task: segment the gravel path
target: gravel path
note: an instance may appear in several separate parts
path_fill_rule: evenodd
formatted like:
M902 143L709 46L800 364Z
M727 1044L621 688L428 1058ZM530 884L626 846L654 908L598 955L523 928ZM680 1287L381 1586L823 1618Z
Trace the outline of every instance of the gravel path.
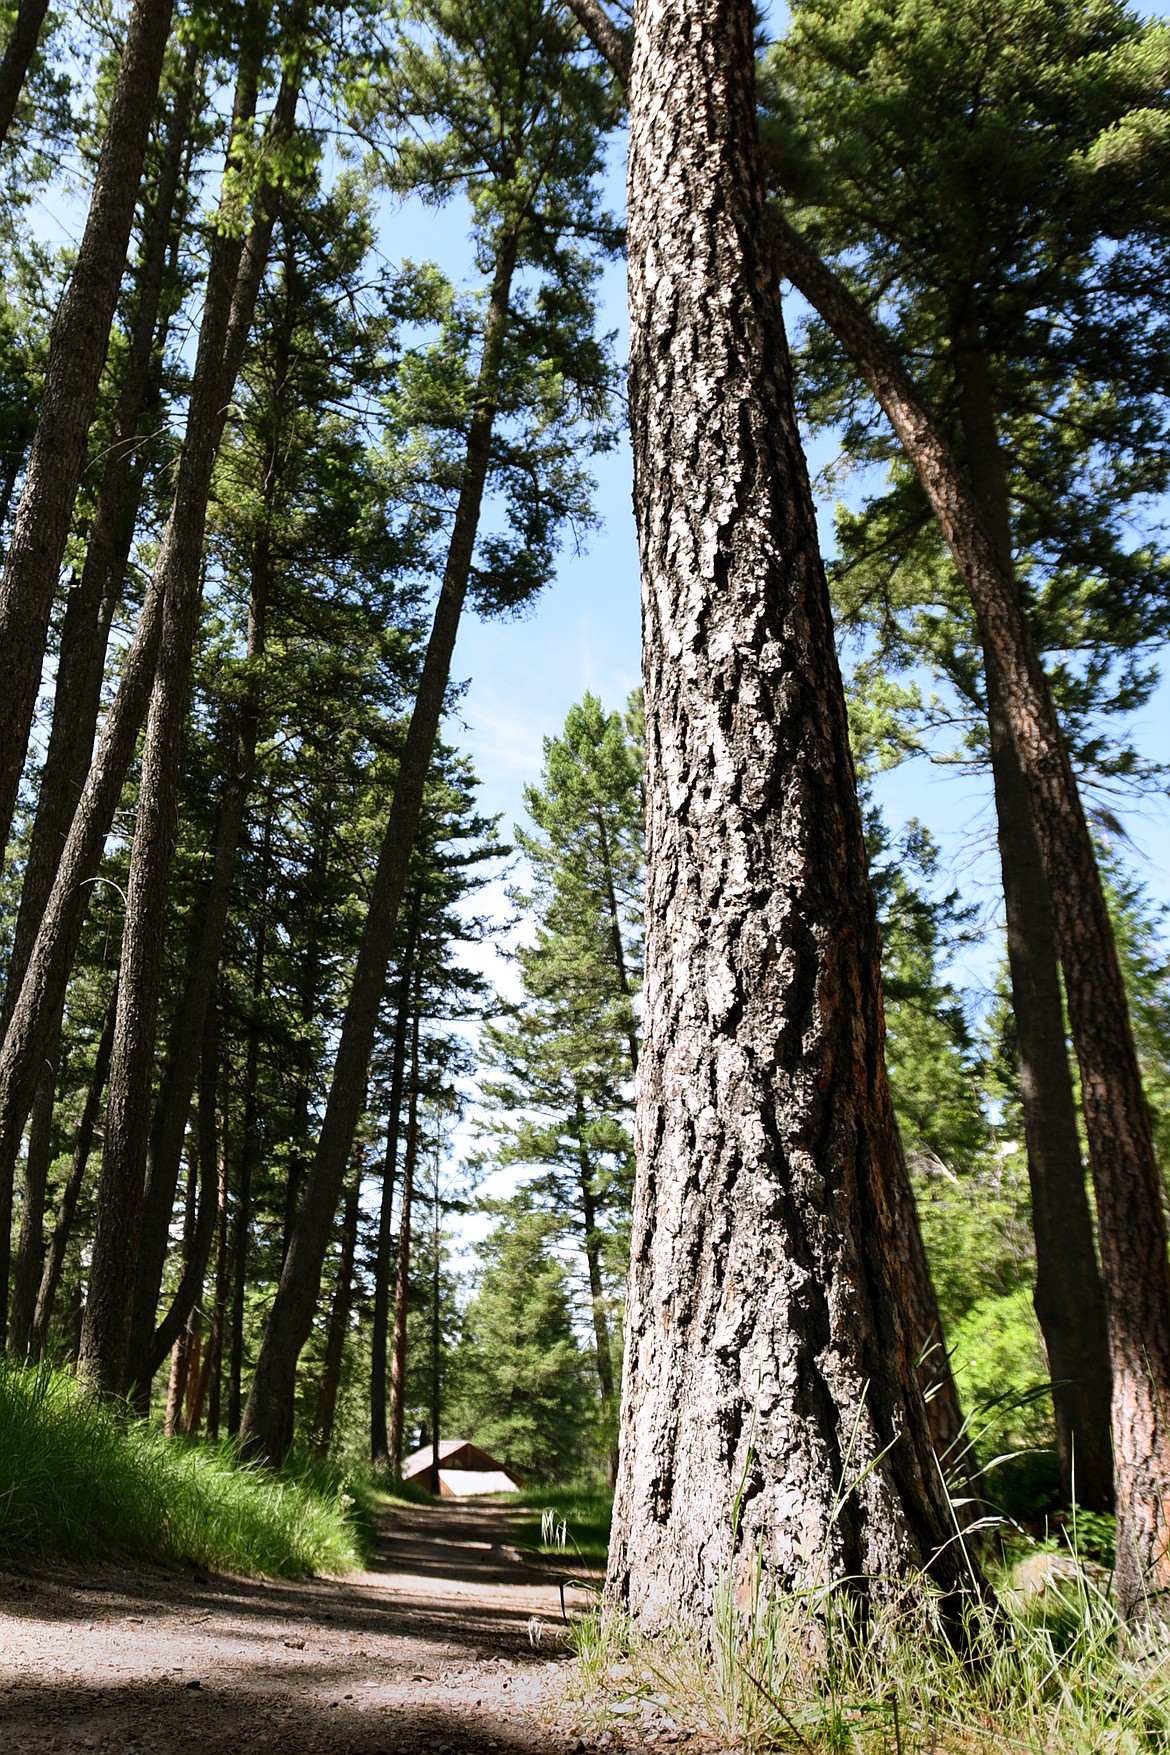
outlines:
M354 1577L289 1583L127 1569L62 1567L0 1572L0 1751L7 1755L131 1749L141 1755L216 1755L270 1750L281 1755L568 1755L588 1749L560 1700L565 1677L559 1568L515 1549L509 1512L499 1506L438 1504L388 1513L372 1568ZM567 1588L568 1610L587 1601L584 1591Z

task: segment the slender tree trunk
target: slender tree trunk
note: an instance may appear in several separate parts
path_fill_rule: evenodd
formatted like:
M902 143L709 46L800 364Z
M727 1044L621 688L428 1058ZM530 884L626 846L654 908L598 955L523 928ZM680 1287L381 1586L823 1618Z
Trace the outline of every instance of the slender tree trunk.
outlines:
M1081 1075L1082 1103L1095 1191L1112 1373L1111 1424L1118 1531L1116 1585L1120 1612L1126 1620L1170 1617L1170 1273L1160 1177L1108 909L1066 745L1042 666L1011 579L1004 576L993 538L953 451L889 342L833 274L778 214L773 219L784 271L828 323L874 393L917 471L972 599L989 674L993 666L1028 792L1054 916L1072 1037Z
M242 1428L247 1451L279 1465L299 1355L310 1331L323 1261L359 1114L397 920L449 678L452 653L468 583L489 464L498 393L499 371L519 242L517 229L505 232L496 261L486 317L483 348L461 486L443 580L372 889L317 1150L260 1353Z
M224 1177L217 1122L219 1055L218 1015L213 1008L205 1028L199 1080L198 1123L198 1151L200 1167L200 1210L193 1253L197 1279L191 1286L187 1309L198 1315L201 1305L213 1231L220 1230L220 1214L224 1198ZM196 1326L188 1380L187 1434L192 1437L199 1431L214 1354L213 1332L209 1330L206 1353L201 1358L200 1345L202 1324ZM177 1301L176 1318L181 1317L183 1308Z
M318 1455L326 1455L331 1444L352 1300L352 1286L360 1205L362 1171L360 1163L347 1195L342 1220L339 1260L330 1313L324 1362L315 1411L312 1447Z
M39 1359L44 1351L77 1203L84 1180L102 1102L112 1048L116 1000L113 993L107 1008L96 1056L53 1231L46 1253L34 1312L29 1350L32 1357Z
M261 904L258 918L251 975L251 1007L248 1024L233 1258L232 1317L229 1374L228 1434L234 1437L239 1434L243 1403L242 1388L248 1252L250 1238L253 1180L260 1152L258 1121L259 1037L258 1011L265 990L268 916L267 902L272 876L272 807L269 799L264 821L261 855Z
M202 1300L207 1269L215 1234L218 1207L214 1108L218 1052L218 1016L213 1010L205 1022L204 1061L211 1071L205 1076L211 1080L210 1096L200 1100L197 1146L203 1171L200 1184L200 1200L195 1245L185 1265L169 1307L154 1332L145 1360L143 1380L134 1386L135 1400L144 1410L148 1407L151 1382L181 1331L189 1310Z
M205 1370L206 1377L207 1435L210 1440L219 1440L221 1418L222 1370L230 1272L227 1140L228 1132L226 1064L221 1073L221 1127L218 1160L215 1290Z
M0 848L6 847L40 678L49 619L78 486L128 248L149 131L156 104L172 10L171 0L135 0L128 23L86 224L75 266L52 327L37 427L30 450L21 497L0 581Z
M575 1113L578 1158L578 1180L582 1206L584 1252L587 1268L595 1346L595 1359L601 1396L607 1447L607 1478L611 1486L615 1483L617 1471L616 1416L615 1380L601 1266L602 1237L596 1224L596 1206L592 1178L592 1169L584 1137L585 1120L584 1107L579 1093L576 1094Z
M416 1003L412 1034L407 1130L400 1202L395 1291L393 1338L390 1378L390 1459L393 1474L397 1477L401 1472L405 1415L406 1354L413 1197L418 1148L419 1066L419 1017Z
M163 1428L168 1436L174 1436L180 1428L182 1408L185 1402L193 1338L199 1319L196 1308L193 1304L188 1310L180 1333L174 1340ZM189 1267L196 1246L199 1164L193 1155L188 1163L182 1239L182 1259L184 1272Z
M631 419L643 585L647 764L647 954L621 1449L608 1589L650 1625L709 1624L722 1582L747 1606L758 1565L781 1588L808 1589L838 1580L863 1601L904 1600L908 1581L924 1566L947 1596L976 1583L954 1534L930 1439L899 1272L897 1229L905 1180L884 1069L879 946L829 608L805 463L799 447L756 131L752 7L744 0L697 0L683 21L666 0L639 0L630 94Z
M177 807L177 788L194 642L198 621L204 528L212 472L268 256L275 206L271 188L263 192L246 245L229 234L218 234L213 245L185 439L172 510L155 571L166 581L159 655L143 756L138 814L131 854L103 1169L98 1198L90 1289L79 1364L83 1375L106 1392L119 1396L127 1389L132 1298L141 1221L169 869ZM291 133L299 92L297 76L286 75L268 128L269 144L285 141ZM251 67L242 76L235 117L243 123L254 111L257 73Z
M430 1400L431 1442L430 1489L436 1498L440 1498L442 1489L440 1473L441 1451L441 1326L440 1303L441 1281L441 1208L438 1177L438 1164L436 1155L432 1231L433 1251L430 1348L431 1354L431 1396Z
M122 580L133 537L144 474L138 448L148 419L155 413L161 378L161 360L171 313L161 303L175 244L175 208L185 157L189 150L190 117L195 87L196 51L190 49L176 92L153 207L149 216L138 282L138 297L110 446L107 450L83 567L68 594L62 623L50 736L38 785L37 806L22 883L4 1006L5 1022L17 996L53 882L74 809L90 767L106 669L109 632L121 595Z
M182 997L171 1029L146 1160L146 1182L131 1323L129 1381L148 1387L147 1371L170 1222L205 1021L213 1000L245 811L253 780L260 722L259 701L248 684L231 728L232 755L218 812L211 870L188 957ZM263 655L271 568L270 546L266 533L253 557L247 648L247 660L252 664Z
M1099 1512L1113 1509L1113 1463L1110 1439L1111 1376L1105 1306L1076 1121L1076 1105L1068 1059L1054 919L1028 793L1004 705L1002 683L993 657L986 673L989 732L1006 916L1008 951L1037 1261L1034 1301L1052 1375L1057 1454L1065 1500ZM997 434L984 356L966 349L960 377L960 408L968 470L1005 575L1015 581L1008 485Z
M377 1241L371 1343L370 1406L371 1460L375 1469L389 1471L392 1463L387 1416L387 1336L390 1312L390 1282L393 1257L392 1208L409 1031L414 966L421 901L421 889L415 893L403 959L395 1024L385 1156Z
M638 1045L637 1024L633 1009L632 993L625 962L625 954L621 929L621 922L613 876L612 861L602 812L598 810L596 820L605 886L613 958L618 987L627 1009L627 1039L632 1076L636 1078L638 1067Z
M27 74L37 47L49 0L20 0L16 20L0 61L0 147L6 139Z
M15 1358L25 1358L30 1350L37 1291L41 1279L44 1254L44 1216L49 1170L52 1157L53 1121L56 1102L61 1033L59 1026L52 1038L36 1092L26 1148L23 1197L18 1247L13 1278L11 1320L8 1332L8 1352Z

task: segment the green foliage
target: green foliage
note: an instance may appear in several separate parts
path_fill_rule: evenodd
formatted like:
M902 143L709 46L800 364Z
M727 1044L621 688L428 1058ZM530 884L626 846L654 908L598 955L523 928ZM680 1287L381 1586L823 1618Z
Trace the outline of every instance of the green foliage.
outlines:
M1170 32L1113 0L1031 0L1024 10L1006 0L854 0L847 6L797 0L788 34L769 56L766 93L777 136L776 178L797 196L800 223L890 331L962 455L971 442L971 387L986 384L1005 468L1019 584L1073 745L1085 767L1138 783L1152 776L1106 715L1125 715L1147 698L1154 679L1148 643L1165 636L1170 608L1166 562L1153 543L1168 470L1166 364L1170 338L1156 257L1165 228L1164 174L1170 142L1166 87ZM863 680L912 673L902 712L904 743L949 737L959 720L964 755L984 753L981 654L968 607L917 480L825 330L811 324L797 381L812 420L840 426L849 462L887 470L886 489L838 516L839 559L833 569L839 618L867 633ZM919 665L945 680L943 699L923 699Z
M0 1549L8 1559L113 1557L201 1565L280 1576L303 1576L319 1571L345 1571L359 1565L369 1544L369 1518L354 1518L354 1496L337 1474L294 1468L280 1475L240 1464L229 1447L167 1440L147 1422L130 1420L78 1387L74 1379L62 1373L0 1363Z
M515 830L533 878L532 892L515 891L513 898L534 922L533 938L514 952L523 998L482 1034L483 1094L498 1116L489 1126L494 1164L535 1167L526 1189L551 1215L580 1267L602 1400L602 1446L613 1454L616 1438L618 1304L626 1267L633 1158L630 1124L638 1029L635 1007L641 968L640 886L643 863L643 810L640 702L632 700L627 715L606 714L597 698L589 694L569 711L562 735L545 740L542 782L524 793L534 830Z
M493 1204L500 1221L480 1249L481 1267L475 1294L466 1312L464 1341L456 1361L449 1417L451 1425L522 1475L538 1481L557 1482L580 1471L594 1414L594 1398L588 1384L587 1367L575 1336L566 1270L552 1250L559 1224L522 1191L512 1201Z

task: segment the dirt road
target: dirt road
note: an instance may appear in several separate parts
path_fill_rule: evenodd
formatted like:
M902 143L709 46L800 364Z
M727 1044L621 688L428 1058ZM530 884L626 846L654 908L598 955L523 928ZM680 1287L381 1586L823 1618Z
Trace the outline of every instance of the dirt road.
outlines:
M499 1506L441 1505L389 1513L372 1569L352 1578L301 1583L253 1581L119 1569L45 1568L0 1574L0 1750L4 1755L133 1750L138 1755L220 1755L269 1750L278 1755L566 1755L595 1746L560 1700L568 1660L561 1642L560 1567L518 1552L507 1511ZM568 1590L568 1607L588 1598ZM605 1733L600 1746L615 1747L613 1733Z

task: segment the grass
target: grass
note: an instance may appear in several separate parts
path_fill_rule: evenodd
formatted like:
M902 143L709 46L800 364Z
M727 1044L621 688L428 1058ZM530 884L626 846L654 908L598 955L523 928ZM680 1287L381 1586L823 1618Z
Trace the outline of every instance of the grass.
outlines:
M985 1755L1005 1750L1060 1755L1132 1755L1167 1748L1170 1737L1170 1662L1166 1644L1150 1639L1144 1649L1122 1641L1113 1605L1090 1571L1077 1566L1061 1588L1028 1605L1004 1590L1000 1608L974 1628L977 1658L958 1656L947 1642L927 1602L863 1619L842 1587L781 1597L760 1580L746 1611L734 1608L729 1591L720 1594L709 1641L677 1629L651 1637L611 1611L576 1624L579 1704L597 1726L636 1723L642 1713L745 1751L780 1750L820 1755Z
M0 1554L9 1560L78 1559L131 1559L288 1577L353 1570L368 1555L373 1542L372 1491L321 1465L295 1461L279 1474L241 1463L232 1446L168 1439L147 1422L134 1420L82 1390L71 1376L50 1370L0 1363Z
M546 1489L526 1489L505 1502L518 1510L517 1537L522 1545L551 1556L563 1555L567 1566L604 1569L607 1561L612 1507L612 1492L604 1489Z

